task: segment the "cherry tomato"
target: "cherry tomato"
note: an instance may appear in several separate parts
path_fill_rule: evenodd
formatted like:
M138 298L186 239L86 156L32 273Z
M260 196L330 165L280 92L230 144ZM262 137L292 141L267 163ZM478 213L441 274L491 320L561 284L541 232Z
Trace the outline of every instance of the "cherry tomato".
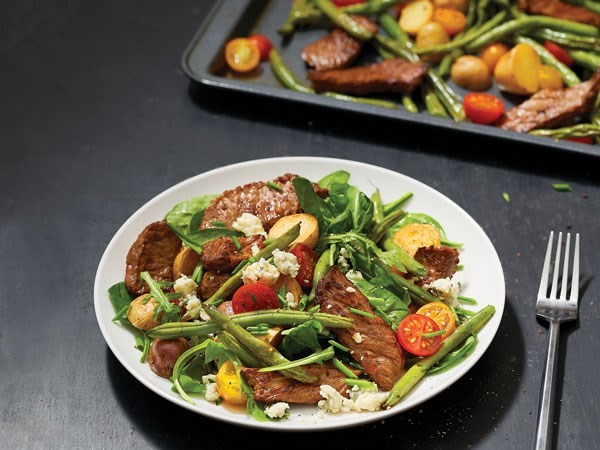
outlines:
M249 37L248 39L254 43L258 47L260 54L260 61L264 62L269 59L269 54L272 48L272 44L270 40L266 36L258 34L256 34Z
M449 307L442 302L432 302L424 305L417 310L415 314L420 314L428 317L434 320L440 329L445 329L446 331L441 337L442 340L449 336L456 328L456 323L454 315Z
M365 2L365 0L332 0L332 3L337 6L340 7L342 7Z
M235 314L266 309L276 309L279 305L278 299L276 294L270 287L263 283L256 282L244 285L238 288L233 295L232 300L232 308Z
M566 65L570 67L573 65L573 60L566 50L559 45L551 41L545 41L543 45L555 58Z
M501 99L492 94L486 93L468 93L463 100L463 107L467 116L472 122L482 124L490 124L497 120L504 113L504 104Z
M434 320L426 316L418 314L410 314L403 319L399 324L397 330L397 334L400 345L408 352L417 356L427 356L433 354L440 348L442 340L440 335L436 336L423 338L423 334L434 332L440 329Z
M565 138L566 140L586 144L590 144L590 145L594 144L594 140L593 136L588 136L584 137L569 137Z
M301 244L296 244L290 251L290 253L294 254L298 261L300 268L296 279L302 287L311 287L315 265L318 258L316 252L311 248Z
M462 12L455 9L440 6L435 8L432 20L440 24L449 36L453 36L459 33L465 29L467 24L467 18Z
M233 364L229 359L222 364L217 373L215 381L217 390L224 401L231 404L244 406L246 403L246 397L242 390L242 387L240 377L237 373Z
M244 73L254 70L260 64L260 51L257 45L252 41L247 38L235 38L227 43L225 49L225 58L227 63L231 69L237 72Z

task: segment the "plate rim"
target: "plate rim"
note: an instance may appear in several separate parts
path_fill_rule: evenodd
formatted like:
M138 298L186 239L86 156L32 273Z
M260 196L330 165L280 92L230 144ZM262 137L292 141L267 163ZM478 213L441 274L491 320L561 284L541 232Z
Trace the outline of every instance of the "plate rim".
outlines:
M506 302L506 288L504 274L500 258L491 240L485 231L470 214L453 200L438 190L419 180L397 171L369 163L353 160L329 157L307 156L285 156L253 159L220 166L200 173L182 180L153 196L133 212L112 236L103 253L98 265L94 281L94 308L96 319L104 339L113 354L124 368L139 382L156 394L171 402L211 419L245 427L272 431L291 432L304 432L333 430L352 427L382 420L414 408L438 395L461 379L485 354L498 333ZM133 367L125 359L113 341L109 328L101 319L101 302L109 301L107 293L100 290L103 272L111 252L117 243L118 239L137 218L164 198L188 186L226 171L260 165L268 165L297 162L316 163L322 162L334 165L343 165L382 171L392 176L403 178L447 202L461 214L473 226L477 228L486 242L499 272L497 276L501 283L501 292L498 298L502 300L496 307L496 311L490 322L495 322L495 327L489 340L485 343L479 342L478 346L484 346L476 359L472 356L461 364L462 369L443 383L443 387L426 396L408 408L381 410L374 413L357 413L353 417L361 417L356 420L347 420L336 418L329 424L316 426L312 422L303 427L299 422L260 422L253 419L244 412L233 417L223 416L199 409L196 405L191 405L181 398L173 395L171 391L166 392L160 387L149 382ZM328 416L351 417L352 412ZM205 403L201 397L193 399ZM110 321L109 325L116 325Z

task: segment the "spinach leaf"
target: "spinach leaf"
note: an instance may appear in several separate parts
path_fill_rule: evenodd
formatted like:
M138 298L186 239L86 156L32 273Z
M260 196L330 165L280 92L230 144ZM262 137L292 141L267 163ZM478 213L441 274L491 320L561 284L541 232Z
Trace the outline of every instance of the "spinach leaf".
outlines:
M283 332L284 336L281 346L282 353L289 358L294 359L293 357L301 354L312 353L321 349L318 339L318 333L324 329L322 324L315 320L309 320L309 321Z
M165 219L170 227L184 233L196 229L202 218L205 209L213 199L217 197L217 195L203 195L178 203L166 214ZM190 227L191 223L196 224L195 228Z
M117 314L117 319L121 321L121 323L127 324L129 323L124 313L129 306L133 298L129 293L124 282L118 282L110 287L108 290L108 294L114 310Z
M368 298L369 302L374 308L376 314L388 323L395 332L399 323L409 312L405 300L410 301L408 297L404 300L394 294L390 291L378 285L380 279L374 278L368 282L364 280L359 280L353 281L354 285ZM405 291L405 295L408 296L408 291Z
M305 213L313 215L318 220L320 229L324 229L323 211L327 209L322 199L315 194L312 183L304 177L295 177L292 181L293 186L301 206Z
M349 201L348 207L351 212L354 230L359 232L368 229L372 223L374 211L374 207L373 203L365 194L355 187L348 185L347 194Z
M317 183L321 188L325 189L329 189L332 183L348 183L350 177L350 173L346 171L342 170L338 170L329 174L325 176Z

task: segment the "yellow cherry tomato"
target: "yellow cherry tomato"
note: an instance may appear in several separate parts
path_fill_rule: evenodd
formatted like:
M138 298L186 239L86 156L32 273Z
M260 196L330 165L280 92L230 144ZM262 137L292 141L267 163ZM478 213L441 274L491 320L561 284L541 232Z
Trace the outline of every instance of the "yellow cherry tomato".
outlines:
M227 43L225 49L225 59L230 68L236 72L245 73L252 71L260 64L260 50L256 43L247 38L235 38Z
M246 397L241 388L241 381L232 362L228 360L221 365L216 376L216 388L224 402L236 405L246 405Z
M438 325L440 329L444 329L447 331L441 336L442 340L451 334L456 328L456 323L454 315L449 307L442 302L432 302L426 304L417 310L416 314L424 315L432 319Z
M485 62L489 69L490 73L493 73L497 63L500 58L505 54L509 52L509 48L504 44L500 42L496 42L490 44L483 48L479 55L481 59Z

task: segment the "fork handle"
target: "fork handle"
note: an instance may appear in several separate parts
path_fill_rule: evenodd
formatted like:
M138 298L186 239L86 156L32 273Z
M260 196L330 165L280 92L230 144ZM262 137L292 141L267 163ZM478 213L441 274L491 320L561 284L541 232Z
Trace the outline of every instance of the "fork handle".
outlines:
M535 450L550 450L552 447L553 423L554 419L555 394L556 374L557 364L556 364L558 349L560 323L556 320L550 320L549 325L550 333L544 373L541 389L541 399L538 414L538 421L535 442Z

